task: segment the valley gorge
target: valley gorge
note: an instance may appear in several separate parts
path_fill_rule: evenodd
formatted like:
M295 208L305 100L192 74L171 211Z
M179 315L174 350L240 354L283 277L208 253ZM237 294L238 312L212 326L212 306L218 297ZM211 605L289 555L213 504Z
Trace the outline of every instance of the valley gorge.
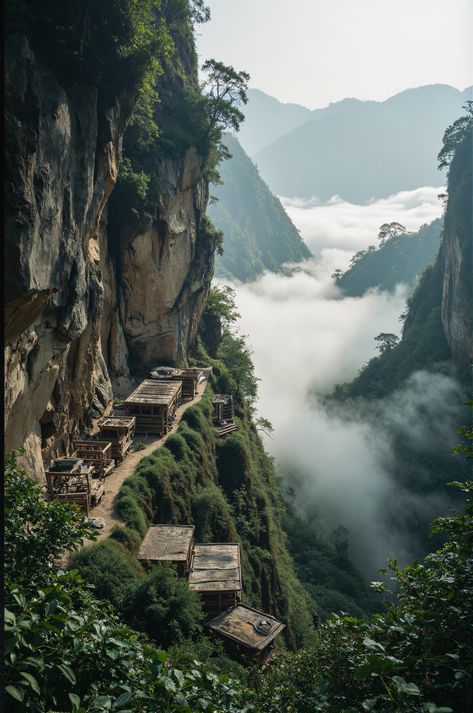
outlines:
M438 160L447 168L442 218L421 194L435 193L415 177L432 174L432 151L443 115L452 116L460 93L440 85L406 91L385 102L339 101L317 111L282 103L253 88L245 70L200 56L199 42L212 13L203 0L105 0L101 3L10 0L5 17L5 288L4 401L5 423L5 699L12 713L316 713L463 713L473 705L473 583L471 367L473 357L472 204L473 106L446 129ZM365 244L350 222L350 205L335 192L336 181L350 181L350 170L360 178L346 187L349 198L371 202L374 220L400 220L414 204L416 227L357 253L342 278L332 265ZM325 204L307 187L291 201L272 193L246 151L251 148L276 186L289 186L291 176L278 167L300 155L323 182ZM403 145L398 177L383 176L379 158L407 100L421 116L408 125L422 159ZM324 213L309 240L295 216L319 207L340 211L336 220ZM421 143L419 128L436 96L450 96ZM109 416L134 423L116 440L97 422ZM369 197L374 180L383 195L412 175L405 192L378 203ZM355 152L371 149L366 167L342 151L353 139ZM57 473L74 460L70 492ZM185 555L176 544L183 531L191 535ZM148 543L164 532L160 556ZM348 237L328 238L345 224ZM208 568L197 566L207 547ZM229 624L239 607L242 620Z

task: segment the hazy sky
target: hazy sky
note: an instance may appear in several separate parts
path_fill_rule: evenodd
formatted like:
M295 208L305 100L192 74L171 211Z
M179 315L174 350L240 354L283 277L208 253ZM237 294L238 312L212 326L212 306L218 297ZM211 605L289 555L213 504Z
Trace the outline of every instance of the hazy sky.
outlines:
M199 52L202 60L213 57L251 74L250 86L260 89L284 102L294 102L313 108L350 96L365 99L382 100L406 88L435 83L451 84L461 89L473 83L473 52L471 38L473 23L473 0L206 0L212 11L212 20L206 25L197 27Z

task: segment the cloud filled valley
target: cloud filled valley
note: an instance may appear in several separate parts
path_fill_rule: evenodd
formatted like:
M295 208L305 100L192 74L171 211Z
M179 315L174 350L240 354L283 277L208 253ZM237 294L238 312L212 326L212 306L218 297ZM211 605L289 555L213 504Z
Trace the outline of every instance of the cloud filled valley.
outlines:
M322 204L316 199L310 200L281 198L284 208L298 229L309 248L316 257L324 259L332 265L345 269L352 254L372 244L376 244L379 226L384 222L399 221L409 230L415 230L425 223L429 223L442 214L442 206L437 194L444 192L443 188L427 186L410 191L403 191L384 199L374 200L363 205L348 202L336 196Z
M266 441L270 451L276 458L284 483L294 489L297 509L329 534L340 525L348 530L349 554L368 577L377 578L376 571L391 555L404 562L422 553L423 525L443 509L449 497L447 488L435 488L426 496L421 494L422 482L430 477L424 468L398 462L399 443L406 443L409 453L423 452L428 446L445 455L452 444L452 435L459 424L461 395L455 382L447 375L416 372L405 386L382 401L333 407L329 412L322 404L323 398L336 384L352 380L364 364L377 353L374 337L381 332L401 333L399 315L405 310L406 288L399 284L393 293L371 290L361 297L344 297L330 278L334 265L340 266L340 258L376 242L377 229L384 220L398 220L413 231L442 212L436 189L424 188L365 206L356 206L333 200L326 206L285 206L317 258L291 268L286 275L266 273L253 283L234 285L241 329L251 347L259 383L258 412L273 423L275 433ZM419 542L409 534L419 521Z

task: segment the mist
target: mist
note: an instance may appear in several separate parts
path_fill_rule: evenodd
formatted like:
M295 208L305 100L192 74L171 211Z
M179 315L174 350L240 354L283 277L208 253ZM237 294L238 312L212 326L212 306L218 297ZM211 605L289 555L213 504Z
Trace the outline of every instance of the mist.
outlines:
M345 269L352 254L372 244L377 244L377 236L380 225L385 222L401 222L408 231L416 231L423 223L429 223L442 215L443 207L437 195L445 190L441 187L422 187L411 191L403 191L384 199L375 200L363 205L349 203L336 196L332 197L330 201L322 204L315 198L309 201L281 197L281 201L290 218L300 231L302 237L314 255L323 259L331 265Z
M328 534L341 525L348 530L349 555L368 577L377 578L376 570L392 556L404 563L421 554L421 544L404 534L408 520L429 521L443 510L445 494L417 495L400 483L394 443L400 439L414 449L430 446L445 455L452 443L452 435L458 424L461 395L455 382L446 375L417 372L403 388L384 400L362 408L344 404L342 409L327 411L322 399L335 385L353 379L364 364L377 353L374 338L381 332L401 333L400 314L405 310L406 286L398 285L393 293L371 290L361 297L345 297L329 277L334 266L334 249L349 254L374 242L380 222L397 219L413 231L440 214L439 204L426 200L435 189L427 188L394 196L388 204L398 209L383 215L380 200L370 206L353 206L336 200L325 206L298 208L307 222L298 224L303 234L315 236L321 257L288 268L287 274L266 273L253 283L233 285L241 318L239 328L251 348L259 382L258 413L271 421L275 431L265 443L276 460L284 484L294 489L296 509ZM419 470L419 487L428 474Z

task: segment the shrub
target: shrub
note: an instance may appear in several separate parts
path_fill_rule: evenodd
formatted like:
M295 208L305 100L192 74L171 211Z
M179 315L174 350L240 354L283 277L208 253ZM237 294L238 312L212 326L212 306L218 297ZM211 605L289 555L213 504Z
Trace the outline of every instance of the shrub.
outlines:
M120 492L117 497L116 507L118 512L128 528L137 532L142 538L146 533L148 528L148 524L144 515L136 499L131 495L127 495Z
M131 553L137 555L141 541L136 531L125 527L120 527L114 526L110 535L110 539L120 544Z
M106 540L83 549L71 559L71 567L77 569L85 580L94 586L95 594L99 599L108 601L116 607L120 608L129 589L143 572L136 559L130 557L122 546L116 542L110 540Z
M195 526L195 535L197 540L203 542L207 541L214 542L219 542L234 541L238 538L230 507L221 489L217 486L213 484L199 489L193 499L192 506L192 513Z
M196 592L191 591L186 580L179 578L174 567L167 563L157 563L150 574L138 584L134 591L130 591L124 606L124 613L128 621L135 627L145 632L162 646L166 647L174 643L179 642L200 632L203 616L199 598Z

